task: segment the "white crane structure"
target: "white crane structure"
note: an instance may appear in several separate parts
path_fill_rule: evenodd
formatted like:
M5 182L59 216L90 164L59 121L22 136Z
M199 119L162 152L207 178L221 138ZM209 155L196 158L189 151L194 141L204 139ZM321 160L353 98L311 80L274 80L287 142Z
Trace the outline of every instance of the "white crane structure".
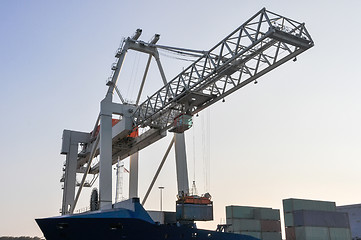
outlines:
M100 103L100 111L92 132L83 132L64 130L61 153L66 155L62 210L62 214L73 213L88 174L99 174L99 201L101 210L112 208L112 166L120 160L130 157L129 182L129 197L138 197L138 152L142 149L165 137L168 131L175 132L171 142L143 202L144 203L167 156L171 147L175 144L178 194L187 194L189 189L184 131L192 127L192 116L235 91L256 80L263 75L300 54L313 46L313 41L304 24L290 19L275 13L262 9L208 51L194 51L187 49L156 45L160 37L157 33L149 43L139 40L142 30L138 29L134 35L125 39L116 53L117 62L112 66L113 73L107 83L108 89L105 97ZM128 50L138 51L149 55L148 60L135 104L126 103L117 88L117 81ZM174 51L191 52L201 56L170 81L166 79L159 56L158 49L166 49ZM161 88L143 102L139 103L152 57L156 61L163 84ZM76 173L83 174L82 180L76 193ZM113 98L114 90L119 96L122 103L114 103ZM96 164L92 164L93 158L99 155L100 161ZM119 121L114 121L111 116L115 114L121 116ZM138 129L145 129L143 133L139 133Z
M118 161L116 165L116 189L115 198L115 202L119 202L124 199L123 192L123 174L125 170L123 161L120 161L118 158Z

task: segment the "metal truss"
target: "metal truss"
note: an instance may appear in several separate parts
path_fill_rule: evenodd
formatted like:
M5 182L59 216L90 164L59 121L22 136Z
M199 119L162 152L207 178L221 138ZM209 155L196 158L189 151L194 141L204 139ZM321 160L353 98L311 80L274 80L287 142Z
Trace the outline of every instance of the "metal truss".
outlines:
M304 24L290 19L269 11L264 8L226 37L158 91L137 107L133 115L135 126L149 127L166 130L170 128L175 118L184 113L192 115L198 112L258 78L268 72L310 48L314 45L313 41Z

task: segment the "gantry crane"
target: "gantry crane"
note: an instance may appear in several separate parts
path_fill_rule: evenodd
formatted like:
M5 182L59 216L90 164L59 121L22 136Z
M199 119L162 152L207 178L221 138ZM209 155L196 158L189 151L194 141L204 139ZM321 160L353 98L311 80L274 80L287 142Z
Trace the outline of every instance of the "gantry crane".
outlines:
M88 174L99 175L99 181L100 209L107 209L112 208L112 166L120 159L130 157L130 189L129 197L138 197L138 151L166 136L168 130L175 133L167 152L167 156L172 145L175 144L178 191L180 196L186 196L189 190L184 136L184 132L192 126L192 116L237 90L252 82L256 82L258 78L310 48L314 45L313 41L304 24L269 11L264 8L249 19L208 51L194 51L187 49L157 45L160 36L156 34L150 42L146 42L139 40L142 31L138 29L134 35L125 39L122 43L115 56L117 60L112 67L113 73L107 82L108 90L105 97L100 104L100 111L92 132L83 132L64 130L61 153L66 155L66 159L64 171L64 186L62 210L62 214L73 213L81 191L86 184L85 178ZM118 77L127 52L130 50L138 51L149 55L143 78L135 104L126 103L117 88ZM163 49L192 52L201 56L169 82L166 78L159 57L158 49ZM156 61L164 86L143 102L139 104L140 98L152 57ZM76 173L82 173L83 177L76 194ZM113 95L114 91L118 94L122 103L113 103ZM96 164L92 164L93 158L100 155L100 161ZM113 114L121 115L121 120L112 119ZM78 152L79 143L83 148ZM144 129L143 133L139 133L139 129Z

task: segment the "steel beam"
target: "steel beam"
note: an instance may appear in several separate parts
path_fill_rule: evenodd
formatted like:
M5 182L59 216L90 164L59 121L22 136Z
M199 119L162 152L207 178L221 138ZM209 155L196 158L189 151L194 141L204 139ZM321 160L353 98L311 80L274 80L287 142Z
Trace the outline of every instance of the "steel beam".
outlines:
M171 141L162 160L160 164L152 181L142 201L142 202L143 207L156 181L163 166L173 145L175 140L175 136L174 136Z
M128 141L121 142L117 142L113 144L113 155L112 155L113 163L114 165L117 161L119 155L120 159L120 160L124 159L141 150L145 148L151 144L166 136L168 132L155 129L150 129L150 130L131 140L131 144L130 145ZM99 164L96 164L91 168L90 173L93 174L97 174L99 171Z
M66 154L66 160L64 168L64 179L63 194L62 209L61 211L62 215L71 213L74 207L75 203L75 198L76 176L77 170L78 148L80 143L88 144L90 140L90 134L88 133L68 130L64 130L63 133L62 141L61 154Z
M74 142L70 144L69 152L66 156L65 177L64 181L63 194L62 211L62 215L69 214L71 209L74 204L75 191L76 183L76 165L78 148L78 144Z
M188 177L187 164L186 153L185 138L184 133L175 133L175 148L176 168L177 178L178 194L179 196L190 193L189 192L189 186Z
M138 197L138 176L139 156L139 152L136 152L130 156L130 160L129 179L129 197L130 199L136 197Z
M101 102L100 125L100 164L99 185L99 189L100 209L103 210L112 208L112 112L108 108L109 101L105 99Z

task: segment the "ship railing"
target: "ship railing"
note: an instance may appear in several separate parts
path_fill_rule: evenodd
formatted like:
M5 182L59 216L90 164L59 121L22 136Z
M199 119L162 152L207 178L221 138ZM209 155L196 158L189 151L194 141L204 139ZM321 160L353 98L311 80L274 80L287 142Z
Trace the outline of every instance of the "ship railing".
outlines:
M89 206L75 210L75 213L82 213L90 211L90 206Z

